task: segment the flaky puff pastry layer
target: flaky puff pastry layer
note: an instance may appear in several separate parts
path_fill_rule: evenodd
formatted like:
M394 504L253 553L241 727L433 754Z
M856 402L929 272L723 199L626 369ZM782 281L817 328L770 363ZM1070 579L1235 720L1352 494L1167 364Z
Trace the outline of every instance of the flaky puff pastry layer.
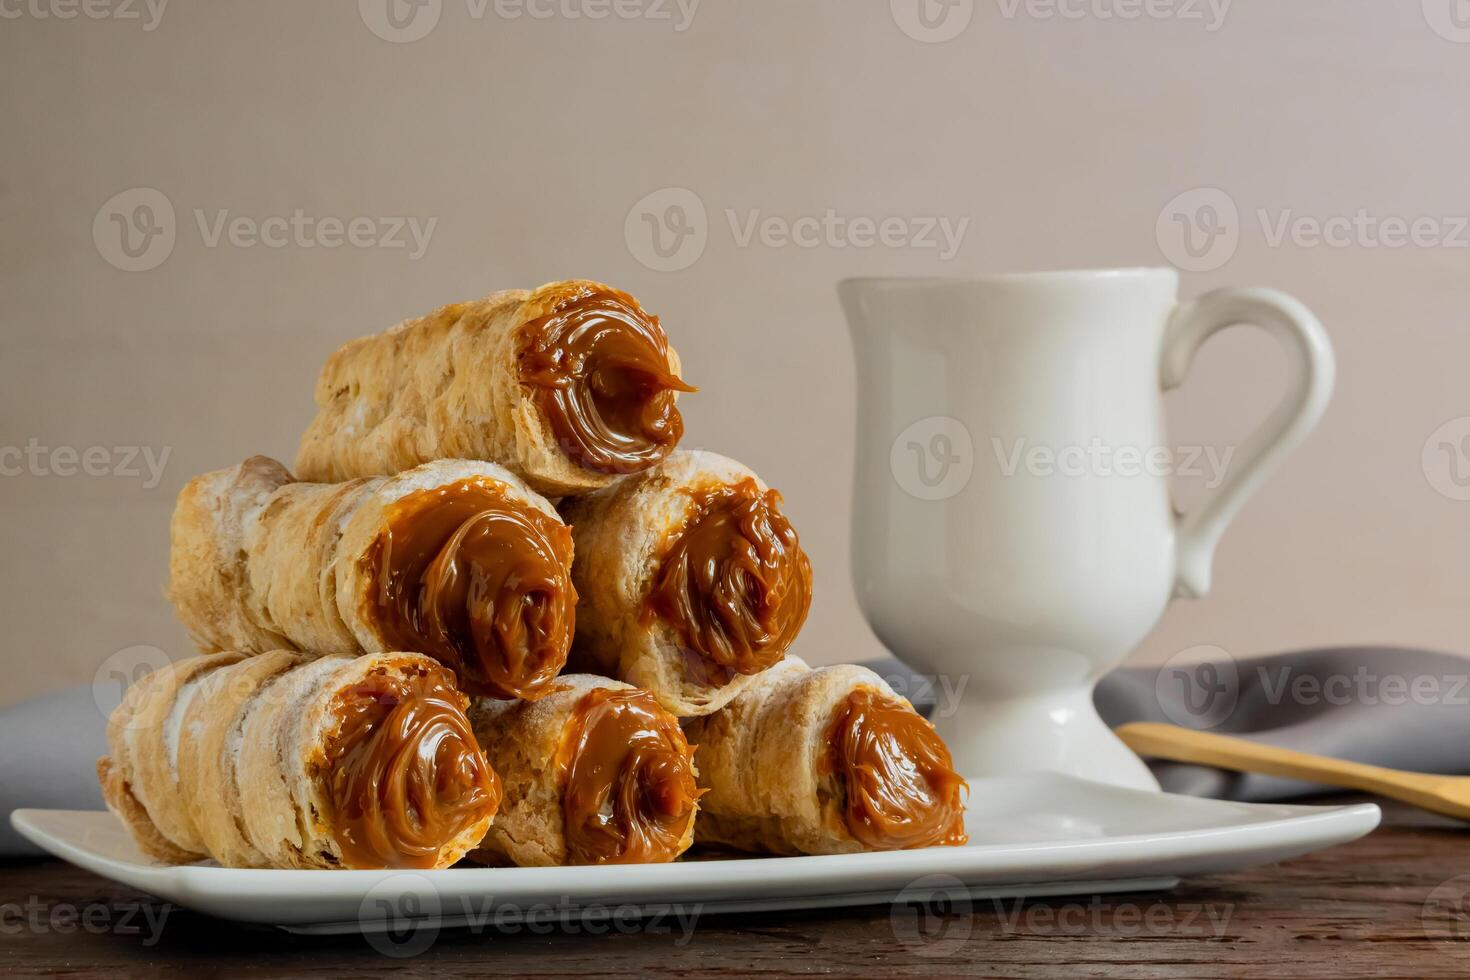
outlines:
M324 482L395 473L432 460L449 458L493 460L516 473L538 491L552 497L584 493L608 485L617 475L584 467L569 455L531 387L520 383L521 328L553 312L569 293L589 288L608 289L600 283L569 280L549 283L534 290L503 290L480 300L447 305L422 318L406 320L386 332L353 340L331 355L318 379L315 396L318 411L303 437L295 465L303 479ZM667 350L667 370L677 376L681 365L677 354L670 345Z
M109 716L107 728L109 755L98 759L97 772L106 804L130 830L143 853L163 863L188 863L208 856L205 834L197 823L200 815L191 804L195 794L181 790L182 749L193 737L183 729L186 714L211 674L245 660L241 654L233 653L212 657L202 657L171 663L130 686L121 704Z
M344 853L331 783L334 774L327 755L340 728L342 706L366 699L377 705L383 696L357 691L373 685L375 676L422 677L445 673L435 662L416 654L381 654L358 657L331 656L310 660L285 650L254 657L231 654L202 656L172 664L135 683L109 721L109 754L97 763L106 804L125 824L144 853L163 863L186 863L212 858L224 866L296 869L389 866L352 860ZM422 867L449 867L480 840L494 815L493 801L487 801L472 819L455 824ZM472 740L456 750L490 771ZM453 752L428 755L434 765L455 765ZM459 727L469 732L461 711L466 701L457 694L459 713Z
M576 551L572 575L579 597L576 639L571 660L574 667L611 675L652 692L665 708L679 717L695 717L716 712L752 683L753 675L723 671L686 643L685 633L649 607L663 562L679 531L697 511L696 493L703 489L752 481L761 492L770 489L748 466L713 452L678 449L661 463L646 472L628 477L595 494L560 502L561 515L572 525Z
M664 862L681 855L693 842L698 793L693 751L674 717L663 712L646 692L612 679L588 674L566 674L558 678L556 692L536 702L477 699L468 710L477 738L503 782L504 796L496 821L469 859L487 865L551 866L595 863ZM639 741L652 737L654 754L637 753L616 722L600 730L578 726L578 715L594 700L608 694L632 697L640 705ZM658 833L628 833L630 820L646 821L658 800L675 800L675 813L652 813L659 821ZM573 765L580 738L590 740L589 753L602 756L599 766ZM579 772L605 784L582 787L582 797L572 797L569 783ZM593 813L606 818L606 832L586 825ZM607 791L586 796L588 787ZM583 824L574 827L580 807Z
M368 556L387 525L392 505L413 493L477 481L489 481L512 502L534 509L559 525L561 521L551 504L500 465L478 461L444 460L428 463L395 475L326 485L296 481L279 462L257 455L234 467L197 476L180 493L172 519L169 599L202 651L236 650L251 653L281 648L326 655L384 651L396 647L379 610L379 576Z
M856 665L838 665L813 669L797 656L788 655L780 664L757 676L741 694L718 713L686 722L686 735L696 745L701 785L706 791L696 832L696 842L778 855L851 853L893 846L924 846L912 843L880 845L856 837L848 812L849 794L857 791L834 758L835 726L847 700L857 691L868 691L910 715L916 725L928 727L876 672ZM963 843L962 804L953 791L964 783L955 776L953 785L936 787L936 792L950 794L944 822L925 843ZM881 777L883 766L866 766L865 778ZM897 767L901 779L914 775L902 760ZM886 739L878 738L879 749L892 748ZM931 733L943 756L947 765L948 753Z

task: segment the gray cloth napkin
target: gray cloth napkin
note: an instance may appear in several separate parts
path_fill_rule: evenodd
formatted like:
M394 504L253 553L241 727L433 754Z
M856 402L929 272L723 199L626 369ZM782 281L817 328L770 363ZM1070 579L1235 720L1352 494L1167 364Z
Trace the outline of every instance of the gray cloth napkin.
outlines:
M91 686L80 686L34 698L0 710L0 858L42 854L11 827L10 814L16 808L104 809L95 767L98 757L106 753L106 714L115 704L98 705Z
M1382 646L1301 651L1246 660L1225 657L1197 662L1119 669L1101 680L1094 700L1110 726L1138 720L1167 722L1245 737L1281 746L1395 768L1450 774L1470 772L1470 677L1470 660L1445 653ZM105 752L105 717L117 700L100 703L92 687L78 687L20 703L0 713L0 858L40 853L10 828L9 813L19 807L99 809L103 806L95 775L95 760ZM1154 771L1167 791L1236 800L1270 801L1310 795L1320 787L1274 778L1171 763L1154 763ZM895 659L867 664L913 697L921 711L932 711L936 686Z
M1470 671L1470 659L1448 653L1392 647L1351 647L1305 650L1240 660L1220 651L1216 658L1117 669L1100 681L1093 698L1102 718L1112 727L1133 721L1161 722L1236 736L1282 747L1398 769L1445 774L1470 774ZM1152 761L1149 765L1167 792L1251 802L1281 801L1321 793L1324 787L1275 777L1230 772L1197 765ZM937 689L895 659L868 664L884 677L897 677L908 692ZM925 713L933 707L933 697L918 708Z

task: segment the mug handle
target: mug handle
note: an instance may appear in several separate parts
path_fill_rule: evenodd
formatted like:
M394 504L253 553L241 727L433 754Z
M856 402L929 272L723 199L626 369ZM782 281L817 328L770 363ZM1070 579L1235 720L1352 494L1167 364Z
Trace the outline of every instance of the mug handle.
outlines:
M1254 289L1219 289L1179 305L1171 316L1164 339L1161 372L1162 390L1171 391L1184 381L1200 346L1218 331L1240 323L1261 326L1279 342L1289 359L1291 377L1286 395L1256 431L1238 449L1238 463L1230 468L1221 484L1199 508L1178 518L1176 529L1176 597L1201 598L1209 592L1213 557L1219 538L1244 503L1286 453L1301 442L1322 417L1334 386L1335 366L1331 345L1318 319L1301 302L1276 290Z

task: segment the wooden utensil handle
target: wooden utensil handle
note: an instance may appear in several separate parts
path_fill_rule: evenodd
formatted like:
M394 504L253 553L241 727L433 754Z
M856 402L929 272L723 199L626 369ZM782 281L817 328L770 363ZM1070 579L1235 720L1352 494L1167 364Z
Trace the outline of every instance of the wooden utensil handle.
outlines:
M1410 800L1413 794L1429 791L1442 777L1404 772L1281 748L1234 737L1158 723L1138 722L1120 726L1115 732L1131 749L1144 756L1302 780L1320 784L1350 788Z

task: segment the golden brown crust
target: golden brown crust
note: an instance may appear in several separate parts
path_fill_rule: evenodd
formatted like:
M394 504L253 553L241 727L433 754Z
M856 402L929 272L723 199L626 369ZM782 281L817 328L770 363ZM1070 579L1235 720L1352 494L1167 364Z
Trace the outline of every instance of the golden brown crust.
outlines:
M547 417L518 377L519 328L547 314L575 281L548 283L533 291L505 290L479 300L445 306L424 317L405 321L385 332L351 341L329 357L316 385L317 414L303 436L295 468L306 481L329 482L396 473L435 459L456 458L494 461L515 473L540 493L550 496L585 493L607 485L615 476L577 466L560 447ZM678 357L670 349L669 361L677 373Z
M349 867L332 825L333 807L329 788L328 743L338 724L332 709L339 694L361 683L376 671L414 673L441 669L430 659L414 653L387 653L353 657L329 657L307 662L279 676L263 689L244 715L237 765L239 794L252 803L244 813L244 830L252 845L275 867L331 869ZM493 818L493 809L443 843L431 867L444 868L453 865L480 841Z
M110 756L98 761L98 773L106 802L135 835L141 849L152 856L175 861L198 860L207 853L180 783L179 755L182 744L190 738L183 723L192 702L199 697L210 674L240 661L238 653L193 658L164 665L133 684L108 720L107 733Z
M170 579L169 599L201 651L212 652L230 649L268 650L287 645L285 638L250 613L253 606L245 540L248 528L256 522L260 510L278 489L295 481L282 464L263 456L253 456L238 466L205 474L190 481L179 494L171 522Z
M562 516L572 525L576 552L572 576L580 598L572 663L575 667L606 673L653 692L665 708L680 717L697 717L717 711L750 685L753 675L734 674L710 668L704 659L685 649L679 632L668 622L646 616L648 598L672 532L692 514L696 499L689 491L718 484L733 485L752 479L761 490L768 489L751 470L734 460L706 451L677 450L660 464L591 495L561 502Z
M196 696L185 715L183 730L187 735L179 744L179 780L182 796L200 836L205 851L226 867L267 867L270 863L250 842L244 831L246 801L241 798L236 775L236 765L245 709L255 701L262 689L283 673L304 662L300 654L280 650L245 659L211 674L205 696Z
M104 801L109 809L116 815L128 830L141 851L153 860L166 864L190 863L202 859L204 855L179 848L163 835L153 823L146 810L133 795L131 786L111 757L104 756L97 760L96 769Z
M328 868L345 866L333 829L323 762L335 723L329 710L334 698L373 673L383 671L434 672L443 669L419 654L395 653L310 659L278 650L253 659L234 654L204 656L178 662L138 682L109 720L109 755L98 761L98 774L106 802L128 828L145 854L165 863L187 863L208 857L234 867ZM480 840L493 815L486 813L442 845L433 867L449 867ZM170 758L170 744L177 746L177 773Z
M567 853L562 806L562 786L552 763L566 723L578 699L588 691L601 687L628 688L622 683L581 673L558 677L557 689L537 702L478 699L472 703L469 714L477 739L501 779L504 793L498 817L477 848L468 855L475 862L488 865L553 866L565 864Z
M570 860L565 814L566 773L555 761L580 703L590 693L598 691L635 692L631 685L591 674L569 674L559 677L556 691L537 702L477 699L468 711L477 737L493 767L501 777L505 793L499 814L479 847L469 855L470 859L486 865L554 866L567 864ZM680 854L693 843L697 819L691 820L675 851Z
M832 725L847 696L862 687L900 701L881 677L864 667L843 665L812 669L790 654L782 663L758 676L744 692L721 711L686 723L686 733L697 749L701 785L708 789L695 835L698 842L757 852L787 855L849 853L871 849L851 833L846 817L844 785L828 763Z
M205 650L235 649L250 653L287 649L326 655L384 651L398 646L380 615L378 572L370 558L395 503L412 494L468 481L492 484L510 503L535 510L560 525L560 518L553 506L503 467L481 461L437 460L394 475L334 484L296 483L278 463L256 456L238 466L196 477L182 491L173 519L173 560L169 596L180 618Z

